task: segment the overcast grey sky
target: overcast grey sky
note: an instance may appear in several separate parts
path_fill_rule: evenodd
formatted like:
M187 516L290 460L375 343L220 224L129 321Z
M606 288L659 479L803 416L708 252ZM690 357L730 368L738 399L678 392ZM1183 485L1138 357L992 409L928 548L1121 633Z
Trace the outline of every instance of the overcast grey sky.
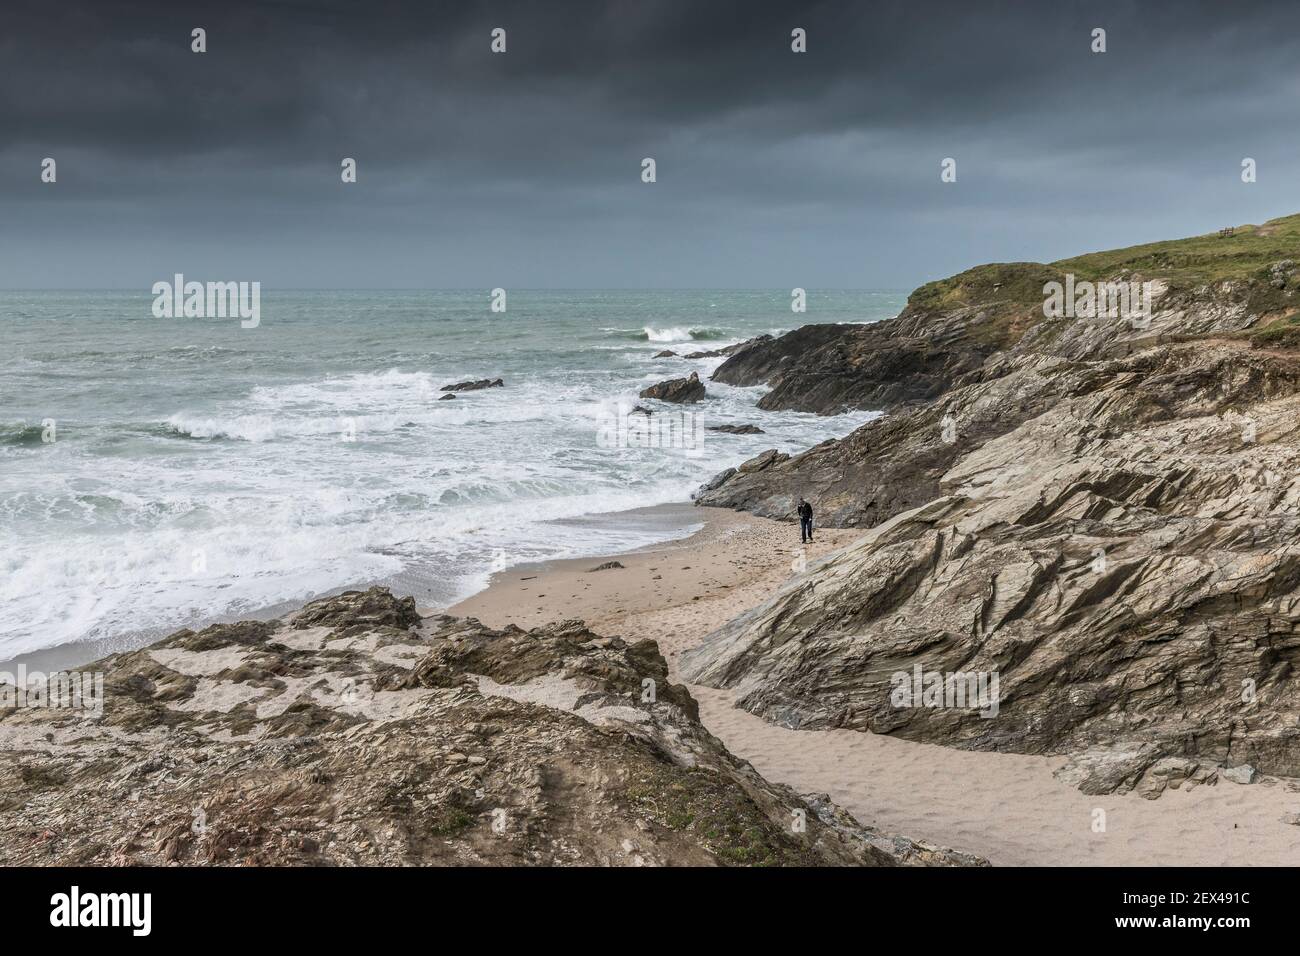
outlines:
M145 287L178 271L194 279L255 280L274 287L911 287L984 261L1054 258L1300 212L1300 3L1103 2L928 3L593 0L589 2L352 2L317 0L198 4L120 0L5 0L0 61L0 287ZM357 158L358 183L340 183L341 158ZM58 183L39 182L43 157L57 159ZM491 53L490 30L506 28L508 53ZM1241 183L1242 157L1258 160L1258 182ZM807 29L807 54L790 52L792 28ZM191 28L206 28L208 52L191 53ZM957 159L957 183L940 182L940 160ZM1107 53L1090 52L1092 28L1107 29ZM655 157L658 182L641 183L641 159Z

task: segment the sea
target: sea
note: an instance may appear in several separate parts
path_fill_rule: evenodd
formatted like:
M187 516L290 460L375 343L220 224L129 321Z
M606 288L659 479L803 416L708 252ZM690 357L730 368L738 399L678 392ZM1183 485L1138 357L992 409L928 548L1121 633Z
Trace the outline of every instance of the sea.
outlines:
M492 572L517 563L618 553L693 532L697 521L658 522L632 517L649 506L684 501L709 477L770 447L793 453L861 426L874 412L822 416L755 408L766 386L738 388L707 381L721 358L654 357L661 351L703 352L808 323L870 323L898 314L906 296L894 291L808 291L806 313L793 313L790 290L591 291L509 290L499 312L489 291L263 291L256 328L233 318L156 318L150 290L120 291L0 291L0 663L65 645L93 646L97 654L126 649L180 628L255 615L351 587L388 583L430 608L445 607L484 587ZM708 397L694 406L669 406L637 398L645 386L695 371L706 382ZM487 378L504 384L442 400L444 385ZM648 437L638 403L674 426ZM763 434L735 435L707 430L722 424L756 424Z

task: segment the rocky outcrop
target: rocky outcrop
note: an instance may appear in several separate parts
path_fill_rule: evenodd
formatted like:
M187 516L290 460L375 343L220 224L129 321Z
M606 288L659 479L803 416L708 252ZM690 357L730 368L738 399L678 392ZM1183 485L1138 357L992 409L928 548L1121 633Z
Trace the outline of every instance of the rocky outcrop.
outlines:
M1255 227L1250 242L1159 244L1042 266L986 266L916 291L900 318L870 328L892 340L953 335L958 356L932 379L940 394L922 405L895 401L888 413L845 437L784 460L774 455L718 475L696 494L696 501L787 518L800 495L812 501L822 524L867 528L861 541L809 567L764 605L721 628L682 661L689 680L739 691L740 706L785 726L849 728L974 749L1070 755L1062 776L1091 793L1134 789L1151 798L1169 789L1270 775L1300 776L1300 380L1300 354L1291 347L1299 307L1281 249L1300 248L1300 217ZM1050 321L1041 315L1041 281L1056 270L1152 282L1150 314ZM745 361L793 401L822 405L828 387L763 363L784 347L779 339L757 345ZM842 377L850 382L865 358L853 343L874 333L840 330L808 355L841 350ZM925 380L906 362L867 388L908 390Z
M463 382L442 386L440 390L444 392L455 392L479 390L504 386L504 381L500 378L495 379L485 379Z
M639 393L639 397L681 404L696 403L706 396L706 388L699 378L698 373L692 372L689 377L668 380L646 388Z
M850 408L887 412L842 440L820 444L760 478L714 480L696 496L699 504L738 508L773 517L790 516L789 504L802 490L817 506L822 524L865 528L933 498L939 477L960 455L1040 414L1073 388L1087 386L1098 364L1192 340L1247 341L1258 350L1300 347L1300 288L1275 288L1274 276L1291 274L1279 250L1300 246L1300 216L1252 227L1276 246L1233 245L1250 239L1242 231L1212 251L1223 258L1217 268L1249 277L1213 279L1217 258L1201 249L1204 239L1187 240L1206 263L1190 274L1178 265L1194 255L1169 242L1047 264L1017 263L982 266L915 290L899 317L870 325L806 326L779 338L759 337L718 368L713 378L735 385L771 384L759 407L832 413ZM1044 315L1044 285L1075 274L1101 282L1149 284L1151 313L1095 318L1048 319ZM1261 261L1253 275L1245 264L1252 255Z
M991 346L978 347L924 336L900 335L897 319L887 325L807 327L728 360L712 377L733 384L758 384L765 381L773 387L758 402L758 407L768 410L791 410L833 414L852 409L885 409L935 398L960 377L978 370L985 357L994 350ZM725 367L732 361L774 370L757 381ZM811 329L830 329L833 334L811 335ZM796 342L799 348L792 354L788 351ZM753 352L769 353L756 357Z
M858 327L821 324L806 325L780 337L764 334L741 344L732 355L715 370L711 379L730 385L747 387L766 383L786 365L801 355Z
M730 356L748 345L750 340L717 349L709 350L702 350L689 353L683 356L688 359L700 359L722 357Z
M0 863L78 865L440 865L444 864L535 865L965 865L983 861L863 827L821 795L803 796L763 779L700 726L695 702L683 686L672 684L655 644L595 635L575 620L532 630L492 630L471 619L417 617L412 601L375 588L314 601L285 622L241 622L179 632L151 647L105 659L84 669L103 673L104 695L99 712L27 708L0 711Z
M775 449L769 449L740 464L735 470L736 474L743 475L757 474L784 463L790 460L790 456Z
M1070 363L1022 371L948 398L959 440L944 444L934 410L888 448L863 463L856 477L876 492L915 495L915 504L877 524L860 542L807 570L764 606L726 626L684 659L684 674L697 683L743 689L742 707L789 727L845 727L977 749L1041 753L1117 751L1128 756L1113 785L1130 788L1162 757L1192 758L1211 767L1248 763L1268 774L1300 775L1300 456L1300 363L1295 356L1262 355L1240 342L1163 347L1087 366ZM898 705L896 680L919 669L921 674L996 674L1001 693L995 716L982 715L978 707ZM791 466L786 462L730 477L723 488ZM911 472L905 466L910 449L920 460Z
M748 423L744 424L732 424L712 426L707 426L706 430L720 432L730 434L765 434L764 430L753 424Z
M1103 370L1045 357L1030 357L1017 363L1013 372L996 369L989 377L955 389L936 403L880 417L840 440L829 440L760 472L735 473L696 492L697 504L741 509L772 518L788 518L801 495L815 503L820 524L838 527L870 527L932 499L940 493L939 480L958 458L989 439L1002 435L1047 409L1064 396L1096 386L1108 378Z
M667 348L651 356L656 359L679 357L690 359L700 359L731 356L739 350L746 347L752 339L729 346L712 350L699 350L682 354ZM769 335L762 338L771 338Z
M848 410L891 410L932 400L966 377L979 373L988 357L1015 344L1024 332L1042 320L1042 295L1026 300L1022 291L1061 277L1056 267L1015 263L973 269L949 281L961 294L937 293L930 285L914 292L904 310L897 318L870 324L808 325L777 338L759 337L722 364L711 377L736 386L771 385L771 390L759 400L759 408L835 414Z
M771 385L758 406L831 414L850 409L894 411L936 399L953 388L1015 367L1006 357L1044 356L1074 360L1113 358L1182 337L1233 336L1278 322L1269 335L1290 334L1300 316L1300 283L1294 282L1294 258L1277 258L1277 253L1300 246L1300 217L1289 217L1238 235L1211 249L1203 248L1205 238L1166 243L1088 255L1049 264L1011 263L984 265L916 289L898 317L867 325L808 325L776 338L763 336L748 342L714 372L712 379L736 386ZM1143 316L1134 309L1096 318L1047 319L1044 314L1045 286L1069 277L1088 282L1147 285L1153 309Z
M293 617L292 626L297 629L319 626L376 628L382 626L404 630L418 625L421 619L413 597L396 598L385 588L372 588L366 591L350 590L335 596L318 599L308 603Z

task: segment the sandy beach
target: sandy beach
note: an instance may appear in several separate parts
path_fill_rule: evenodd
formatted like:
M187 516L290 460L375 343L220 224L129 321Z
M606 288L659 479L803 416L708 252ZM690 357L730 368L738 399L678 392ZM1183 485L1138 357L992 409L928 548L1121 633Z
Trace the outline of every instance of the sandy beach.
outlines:
M777 727L734 707L730 693L690 684L707 728L767 777L805 792L825 792L867 824L984 856L996 865L1291 865L1300 853L1300 828L1282 821L1285 814L1300 812L1300 794L1291 782L1266 777L1251 786L1224 781L1192 790L1168 791L1155 801L1136 794L1089 796L1053 776L1065 758L974 752L850 731L793 731ZM730 511L680 505L660 508L666 517L703 522L703 528L689 538L618 556L515 566L494 576L488 588L448 610L497 627L512 623L525 628L569 618L582 618L596 631L629 639L651 638L658 643L674 672L682 652L700 643L715 627L761 602L797 570L800 548L797 526ZM858 531L821 529L802 557L810 561L853 542ZM1105 832L1094 831L1097 809L1105 811ZM593 570L615 559L622 567Z

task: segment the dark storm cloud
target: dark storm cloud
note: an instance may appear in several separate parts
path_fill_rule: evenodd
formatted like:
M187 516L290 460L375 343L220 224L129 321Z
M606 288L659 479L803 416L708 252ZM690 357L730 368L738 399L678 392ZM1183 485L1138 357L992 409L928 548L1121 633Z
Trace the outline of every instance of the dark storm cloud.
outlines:
M179 269L285 285L434 286L816 285L903 287L988 259L1048 258L1300 211L1297 109L1300 11L1294 3L714 3L688 0L623 2L297 3L10 2L0 45L0 285L138 286ZM339 183L341 157L357 157L360 182ZM59 183L39 183L41 157L58 159ZM939 183L939 160L958 158L958 183ZM1259 183L1240 183L1241 157L1259 160ZM659 183L639 182L641 157L658 160ZM807 28L809 53L790 53L790 29ZM507 28L509 53L489 53L489 32ZM208 30L208 53L190 53L190 29ZM1107 29L1108 53L1089 52L1091 28Z

